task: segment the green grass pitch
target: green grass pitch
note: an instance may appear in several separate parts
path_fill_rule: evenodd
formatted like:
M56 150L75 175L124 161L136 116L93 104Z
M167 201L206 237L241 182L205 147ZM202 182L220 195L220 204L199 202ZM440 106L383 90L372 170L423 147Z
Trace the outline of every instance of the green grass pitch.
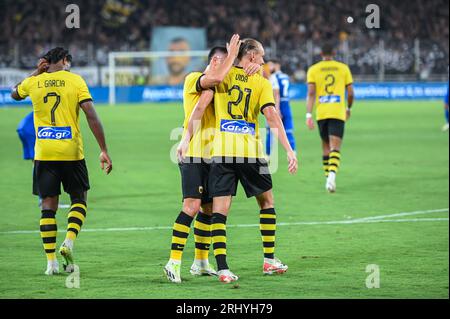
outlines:
M167 282L162 269L168 258L171 234L170 227L180 210L181 198L180 179L177 166L170 161L169 152L176 142L170 140L170 132L183 121L182 104L122 105L114 107L99 106L98 110L105 127L115 170L107 177L100 170L97 158L99 151L82 115L81 120L91 184L85 228L76 242L75 257L81 270L80 289L69 289L65 287L66 275L47 277L43 275L46 263L38 233L10 233L14 231L38 230L40 213L36 199L31 194L31 163L21 160L21 146L15 130L21 118L30 110L26 108L0 108L0 197L2 216L0 227L0 298L449 298L449 260L448 185L449 181L448 134L439 131L443 121L442 102L358 102L347 128L342 154L342 169L338 176L338 193L331 195L326 193L321 165L321 149L317 132L309 132L304 126L304 103L293 103L297 139L300 149L300 170L296 176L288 176L284 154L280 152L281 166L274 176L276 204L279 222L276 253L290 268L286 275L269 277L262 276L262 248L258 227L229 227L228 250L230 268L240 276L239 288L223 284L210 277L194 278L188 273L193 257L193 231L189 238L182 267L183 284L177 285ZM241 188L229 217L228 225L254 225L259 223L259 212L254 199L246 200ZM380 288L366 288L366 267L374 263L380 268ZM63 239L66 222L66 211L58 211L59 234L58 246ZM418 213L367 219L363 222L330 223L406 212ZM113 227L119 230L100 231ZM143 230L134 228L151 227Z

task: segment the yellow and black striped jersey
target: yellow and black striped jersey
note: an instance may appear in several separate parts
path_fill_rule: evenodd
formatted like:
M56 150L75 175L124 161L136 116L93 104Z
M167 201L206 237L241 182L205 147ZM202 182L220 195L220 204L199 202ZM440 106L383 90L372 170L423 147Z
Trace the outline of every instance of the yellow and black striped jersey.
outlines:
M216 120L215 123L216 133L214 141L213 156L218 157L251 158L264 158L265 154L260 137L258 117L261 111L266 107L275 105L272 87L270 82L260 74L248 76L242 68L238 67L233 67L220 85L216 86L214 98L214 104Z
M190 157L199 158L210 159L212 154L212 142L214 138L214 130L215 118L213 105L211 104L206 109L200 124L201 125L200 129L195 128L195 133L190 143L186 156ZM184 135L186 132L190 117L196 105L200 98L202 91L200 84L200 79L203 74L199 72L193 72L188 74L184 82L183 97L183 103L185 116L184 125ZM197 123L193 124L197 126Z
M46 73L26 78L17 88L17 93L23 98L30 96L33 106L36 135L35 154L35 160L50 161L69 161L80 160L84 158L83 144L82 137L79 125L79 114L80 104L86 101L92 100L89 90L85 82L81 76L65 71L56 71L58 72Z
M346 120L346 104L345 99L347 86L353 83L351 71L347 65L337 61L331 60L329 61L322 61L310 67L307 74L307 80L308 84L315 84L316 88L316 104L317 108L316 115L317 120L332 119Z

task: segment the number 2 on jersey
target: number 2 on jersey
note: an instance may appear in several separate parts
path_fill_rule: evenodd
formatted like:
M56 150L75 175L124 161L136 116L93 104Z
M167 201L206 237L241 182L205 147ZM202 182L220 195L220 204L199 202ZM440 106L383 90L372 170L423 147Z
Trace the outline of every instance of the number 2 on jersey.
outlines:
M44 103L48 103L49 97L55 97L56 99L54 104L51 110L51 122L53 126L56 126L55 112L59 105L61 100L61 98L57 93L53 92L49 92L44 98Z
M331 88L334 86L336 80L333 74L328 74L325 79L326 83L325 88L326 93L330 95L333 95L334 92L333 91Z
M248 88L245 88L243 93L241 88L237 85L234 85L228 92L229 97L231 95L233 90L237 90L239 94L237 100L228 102L228 112L232 119L239 120L245 118L246 121L248 118L249 106L252 90ZM242 115L237 115L233 114L233 105L238 106L241 102L243 98L243 97L244 92L248 94L245 96L244 118Z

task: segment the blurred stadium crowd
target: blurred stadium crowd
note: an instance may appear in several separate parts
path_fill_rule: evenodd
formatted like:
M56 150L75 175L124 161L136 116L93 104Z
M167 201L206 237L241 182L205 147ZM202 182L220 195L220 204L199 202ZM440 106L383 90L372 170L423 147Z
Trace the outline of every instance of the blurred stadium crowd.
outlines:
M326 39L336 39L340 56L344 56L355 74L376 74L380 66L380 39L385 52L383 65L387 74L414 74L425 81L430 74L447 74L449 45L449 2L445 0L376 0L381 9L381 30L370 30L365 27L367 1L355 0L338 1L334 0L257 0L253 1L231 0L81 0L41 1L37 0L1 0L0 5L0 68L9 67L29 68L35 64L35 57L56 44L68 46L75 57L75 65L106 65L108 51L121 51L149 50L153 26L175 26L206 27L209 46L223 42L234 32L261 40L268 49L269 55L276 55L281 58L287 72L301 81L308 64L317 59L321 42ZM65 28L65 4L76 3L80 6L82 32ZM352 25L347 22L348 15L356 19Z

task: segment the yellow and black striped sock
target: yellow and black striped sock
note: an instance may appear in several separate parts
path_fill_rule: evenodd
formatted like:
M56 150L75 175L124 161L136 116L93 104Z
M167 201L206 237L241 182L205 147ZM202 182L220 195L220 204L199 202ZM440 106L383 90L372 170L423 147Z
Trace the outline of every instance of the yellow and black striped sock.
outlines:
M329 156L323 156L323 167L325 174L326 178L329 174Z
M56 253L55 255L57 233L56 212L52 210L42 210L42 213L40 221L40 233L43 243L44 248L48 261L56 261Z
M208 260L209 253L209 249L212 241L211 236L211 222L212 216L199 212L194 223L195 250L195 260Z
M190 228L193 218L183 212L180 212L173 226L172 240L171 247L170 259L181 262L183 251L186 244L187 240L190 230Z
M68 224L67 229L66 240L74 241L77 237L81 230L81 228L85 220L87 212L87 207L86 202L81 200L73 201L68 215Z
M222 270L229 269L226 259L226 253L227 255L226 246L226 223L227 217L222 214L218 213L214 213L212 217L212 238L214 253L216 259L218 271Z
M341 156L340 152L336 150L332 150L330 153L329 158L329 172L332 172L337 173L339 170L341 158Z
M276 215L274 207L269 209L265 209L260 211L260 230L262 238L263 246L264 258L272 259L274 258L275 244L276 220Z

